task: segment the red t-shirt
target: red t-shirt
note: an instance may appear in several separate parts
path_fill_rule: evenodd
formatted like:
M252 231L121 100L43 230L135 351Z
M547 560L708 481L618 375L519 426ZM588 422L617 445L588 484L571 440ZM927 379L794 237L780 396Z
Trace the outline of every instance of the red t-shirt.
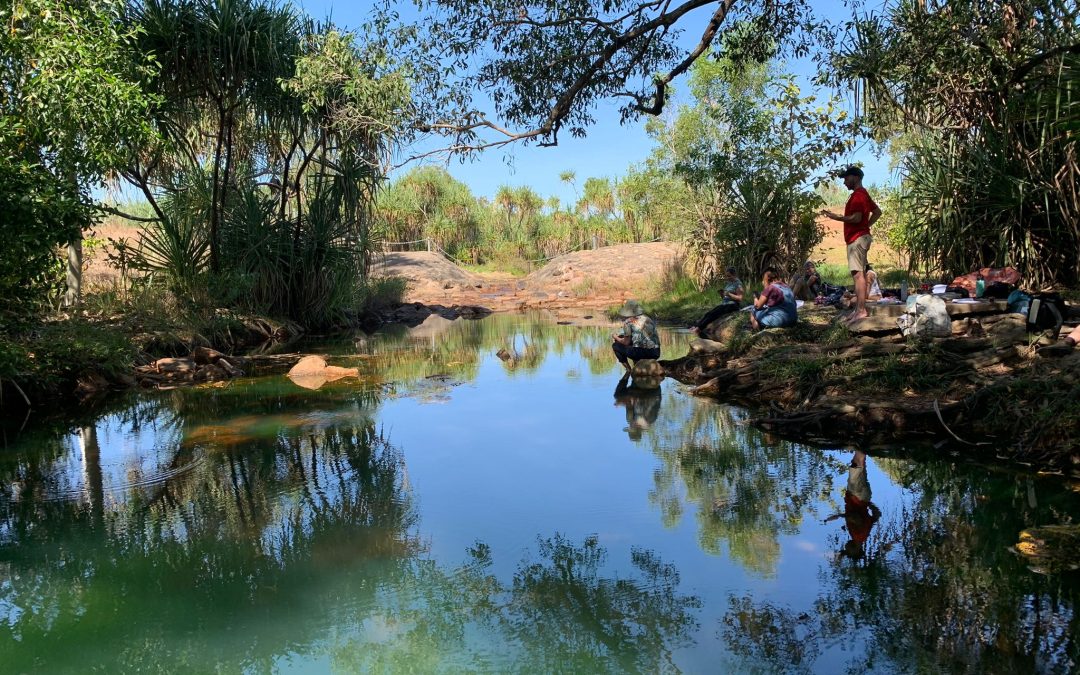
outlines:
M853 541L861 543L866 541L877 519L869 512L870 502L863 502L848 491L845 495L845 521L849 535Z
M858 212L862 212L862 219L858 224L844 223L844 236L846 244L851 244L862 236L870 234L869 223L870 214L878 207L865 188L859 186L852 194L846 204L844 213L846 217Z

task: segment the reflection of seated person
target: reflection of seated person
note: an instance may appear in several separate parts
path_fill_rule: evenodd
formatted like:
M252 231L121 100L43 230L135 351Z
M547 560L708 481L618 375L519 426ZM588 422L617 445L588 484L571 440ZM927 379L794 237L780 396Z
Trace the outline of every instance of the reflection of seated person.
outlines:
M661 401L660 377L636 377L630 382L630 374L626 373L621 377L614 393L615 405L625 407L627 426L625 430L633 441L640 440L643 431L651 427L658 417Z
M659 359L660 355L660 341L654 321L644 313L642 306L636 300L627 300L619 312L619 316L623 318L623 325L621 330L612 336L613 340L612 348L618 360L629 372L631 368L628 360Z
M880 511L871 501L871 492L866 473L866 455L861 451L855 451L849 469L847 487L844 498L846 510L826 518L825 523L843 517L850 540L845 544L841 554L856 560L865 556L864 547L873 526L880 517Z
M804 264L802 271L794 275L791 279L789 284L796 298L812 302L823 293L824 287L820 274L816 271L816 267L813 261L807 260Z
M779 276L773 268L768 268L765 272L762 279L763 289L760 295L755 299L750 318L751 327L755 330L763 328L793 326L797 321L797 306L792 289L781 281Z
M736 275L736 269L730 265L725 272L725 278L726 282L723 290L721 303L705 314L690 330L693 334L701 334L707 326L720 317L739 310L745 295L745 290L742 282Z

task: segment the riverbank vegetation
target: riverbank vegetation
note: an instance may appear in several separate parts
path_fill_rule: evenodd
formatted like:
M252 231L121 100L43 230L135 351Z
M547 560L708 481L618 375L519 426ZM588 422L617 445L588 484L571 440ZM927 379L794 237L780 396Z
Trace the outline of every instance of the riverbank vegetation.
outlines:
M425 240L465 264L522 269L568 250L612 243L672 239L685 243L690 277L673 286L671 315L684 319L708 307L721 269L731 263L751 282L769 265L790 272L812 252L824 234L815 214L829 196L826 182L859 143L874 143L900 166L901 182L879 195L886 208L878 233L895 254L894 274L943 279L982 265L1014 265L1029 287L1080 283L1080 204L1077 200L1078 26L1073 3L1051 0L897 3L874 15L855 13L841 25L816 17L807 2L719 3L698 44L688 49L669 30L686 26L688 7L585 2L578 13L563 15L556 6L438 0L422 3L411 25L386 7L353 33L267 0L103 0L88 5L59 0L19 0L0 7L6 30L0 38L0 207L9 215L0 262L0 334L11 355L0 381L27 384L38 338L65 316L78 320L57 334L114 330L129 334L156 320L174 332L228 334L213 327L260 315L307 330L358 325L373 301L392 302L401 284L372 285L368 263L384 242ZM571 166L561 177L576 193L572 204L546 198L527 187L504 187L487 200L442 169L423 165L386 177L413 159L463 156L508 143L558 144L560 134L586 135L599 102L620 101L625 124L643 121L655 145L646 160L611 177L578 176ZM106 246L117 280L91 299L82 287L82 237L106 215L140 224L139 237ZM787 59L816 59L820 73L809 83L788 74ZM108 185L143 204L135 214L100 199ZM414 157L402 150L420 138L446 143ZM841 102L853 90L855 106Z

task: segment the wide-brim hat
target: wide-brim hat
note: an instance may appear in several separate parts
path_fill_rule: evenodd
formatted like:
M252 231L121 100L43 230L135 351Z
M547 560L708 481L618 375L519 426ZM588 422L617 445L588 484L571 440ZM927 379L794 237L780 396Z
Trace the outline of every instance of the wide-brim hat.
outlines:
M627 300L618 312L619 316L628 318L638 316L644 314L644 309L638 301L630 299L632 300Z

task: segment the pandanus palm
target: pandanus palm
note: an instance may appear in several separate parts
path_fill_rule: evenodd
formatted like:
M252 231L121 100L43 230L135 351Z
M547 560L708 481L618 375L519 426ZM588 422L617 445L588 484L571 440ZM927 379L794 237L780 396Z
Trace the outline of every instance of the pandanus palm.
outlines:
M235 169L260 139L258 133L282 98L280 81L293 75L296 59L300 55L303 32L300 20L291 8L254 0L143 0L133 6L133 19L142 27L142 50L156 55L161 71L149 85L166 102L159 110L157 120L172 145L181 150L173 156L180 162L207 163L211 177L212 191L208 214L208 245L211 270L220 271L221 230L229 191L236 182Z

